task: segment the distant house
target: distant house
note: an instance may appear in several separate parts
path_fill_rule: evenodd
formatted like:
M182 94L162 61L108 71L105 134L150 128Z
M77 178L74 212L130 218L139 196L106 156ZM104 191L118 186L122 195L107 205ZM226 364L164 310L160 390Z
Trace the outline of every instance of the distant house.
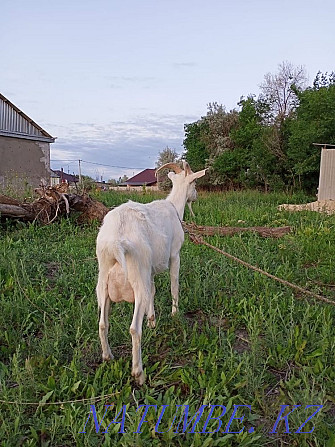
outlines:
M144 187L144 186L154 190L157 189L157 179L155 176L155 169L146 169L134 176L125 181L122 185L126 185L128 189L140 189Z
M16 189L22 189L28 186L37 187L41 184L50 184L50 143L54 143L55 139L0 93L0 188L10 186Z
M57 184L64 183L71 185L75 184L79 182L79 178L77 176L70 174L68 174L61 170L51 170L51 185L53 186Z

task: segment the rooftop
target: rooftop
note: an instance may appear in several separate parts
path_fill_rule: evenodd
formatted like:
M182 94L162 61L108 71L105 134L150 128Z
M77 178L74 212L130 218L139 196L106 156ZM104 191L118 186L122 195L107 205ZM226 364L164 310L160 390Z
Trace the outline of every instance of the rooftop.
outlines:
M66 181L69 183L76 183L79 181L78 177L74 175L68 174L60 170L51 170L52 173L54 173L55 177Z
M25 114L17 107L0 93L0 136L4 136L28 139L39 141L43 141L52 143L56 140L35 122Z
M125 181L124 183L128 185L135 186L148 185L148 186L153 184L157 182L157 178L156 180L155 173L156 169L145 169L145 170Z

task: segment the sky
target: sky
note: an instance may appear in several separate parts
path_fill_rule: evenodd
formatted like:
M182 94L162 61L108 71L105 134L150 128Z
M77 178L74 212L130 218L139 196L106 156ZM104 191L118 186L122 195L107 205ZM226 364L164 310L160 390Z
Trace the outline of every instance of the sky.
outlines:
M281 62L288 61L294 65L305 67L311 85L317 72L334 72L335 12L335 0L206 0L118 0L59 0L52 2L41 0L1 0L0 19L0 92L49 133L58 139L51 146L51 168L78 174L78 159L82 160L82 173L103 181L126 175L130 177L147 168L154 168L160 152L168 146L180 154L183 152L184 124L193 122L206 115L208 104L215 101L230 109L237 108L240 97L259 93L259 87L266 73L276 73Z

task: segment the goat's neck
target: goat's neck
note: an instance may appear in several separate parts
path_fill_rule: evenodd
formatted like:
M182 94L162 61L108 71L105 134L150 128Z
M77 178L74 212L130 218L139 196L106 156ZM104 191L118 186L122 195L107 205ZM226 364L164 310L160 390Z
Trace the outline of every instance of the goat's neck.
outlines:
M181 220L183 220L184 211L186 202L187 201L186 196L186 190L185 192L177 191L173 189L172 190L166 200L170 201L174 206L177 212L180 219Z

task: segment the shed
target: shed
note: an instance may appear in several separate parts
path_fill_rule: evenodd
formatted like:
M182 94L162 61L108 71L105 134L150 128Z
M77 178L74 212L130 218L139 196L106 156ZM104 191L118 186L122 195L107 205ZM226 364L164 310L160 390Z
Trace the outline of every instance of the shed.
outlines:
M319 178L318 197L318 201L331 200L335 200L335 145L329 144L322 144L314 143L315 146L321 146L321 154L320 171Z
M56 140L4 96L0 92L0 188L12 187L18 190L28 187L37 187L42 184L49 184L51 175L50 168L50 144Z

